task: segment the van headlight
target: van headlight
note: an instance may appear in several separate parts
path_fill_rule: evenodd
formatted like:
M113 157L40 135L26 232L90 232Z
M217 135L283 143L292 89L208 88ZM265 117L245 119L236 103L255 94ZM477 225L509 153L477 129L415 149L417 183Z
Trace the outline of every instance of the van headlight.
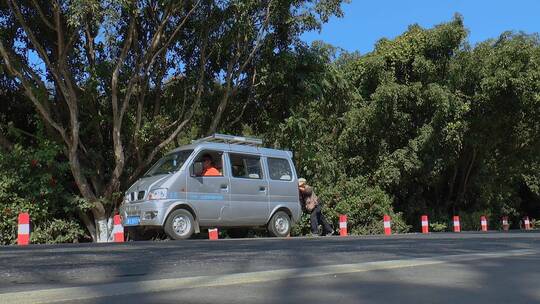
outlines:
M151 190L148 196L148 199L151 200L155 200L166 199L167 197L167 189L153 189L155 190Z

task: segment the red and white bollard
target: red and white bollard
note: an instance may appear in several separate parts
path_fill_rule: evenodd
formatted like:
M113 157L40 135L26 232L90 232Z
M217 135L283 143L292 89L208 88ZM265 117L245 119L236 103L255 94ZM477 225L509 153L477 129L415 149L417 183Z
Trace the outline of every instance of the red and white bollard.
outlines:
M503 216L502 221L502 226L504 231L508 231L509 229L509 225L508 218L507 216Z
M125 241L124 234L124 229L121 222L121 218L120 215L114 215L114 221L113 232L112 230L114 242L123 242Z
M30 227L29 225L30 221L29 214L27 213L20 213L18 216L18 245L27 245L29 244L30 236Z
M422 233L429 233L429 229L428 216L426 215L422 215L421 218Z
M461 231L460 224L459 216L453 216L453 222L454 232L459 232Z
M384 227L384 231L385 235L391 235L391 220L390 216L386 215L383 216Z
M211 228L213 229L208 229L209 239L212 240L218 240L218 229L216 228Z
M345 215L340 215L339 218L340 236L347 236L348 232L347 231L347 216Z
M525 216L523 220L524 224L524 229L526 230L530 230L531 228L530 226L530 222L528 216Z
M485 216L481 216L481 230L485 232L489 231L488 230L487 220Z

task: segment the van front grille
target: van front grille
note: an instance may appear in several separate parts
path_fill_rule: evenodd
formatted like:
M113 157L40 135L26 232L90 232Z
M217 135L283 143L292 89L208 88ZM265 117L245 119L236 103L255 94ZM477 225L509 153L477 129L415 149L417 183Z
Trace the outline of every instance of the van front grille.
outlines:
M145 196L145 191L139 191L137 195L137 200L143 200Z

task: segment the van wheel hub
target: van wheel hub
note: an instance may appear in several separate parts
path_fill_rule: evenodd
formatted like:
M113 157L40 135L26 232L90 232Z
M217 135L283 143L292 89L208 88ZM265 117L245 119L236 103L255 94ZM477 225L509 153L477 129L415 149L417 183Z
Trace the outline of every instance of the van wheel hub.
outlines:
M278 233L283 234L287 232L289 228L289 224L288 220L282 217L278 217L275 222L275 227Z
M183 215L178 215L174 218L173 223L173 228L174 232L180 236L183 236L187 234L191 229L191 223L190 219Z

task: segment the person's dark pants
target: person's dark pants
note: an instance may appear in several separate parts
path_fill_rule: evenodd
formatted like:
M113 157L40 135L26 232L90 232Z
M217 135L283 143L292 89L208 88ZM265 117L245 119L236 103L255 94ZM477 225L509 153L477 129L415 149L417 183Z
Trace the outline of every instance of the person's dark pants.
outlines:
M333 228L329 225L321 211L321 209L319 205L317 205L311 212L310 217L311 227L311 231L314 235L318 233L318 227L320 223L323 227L324 234L328 234L333 232Z

